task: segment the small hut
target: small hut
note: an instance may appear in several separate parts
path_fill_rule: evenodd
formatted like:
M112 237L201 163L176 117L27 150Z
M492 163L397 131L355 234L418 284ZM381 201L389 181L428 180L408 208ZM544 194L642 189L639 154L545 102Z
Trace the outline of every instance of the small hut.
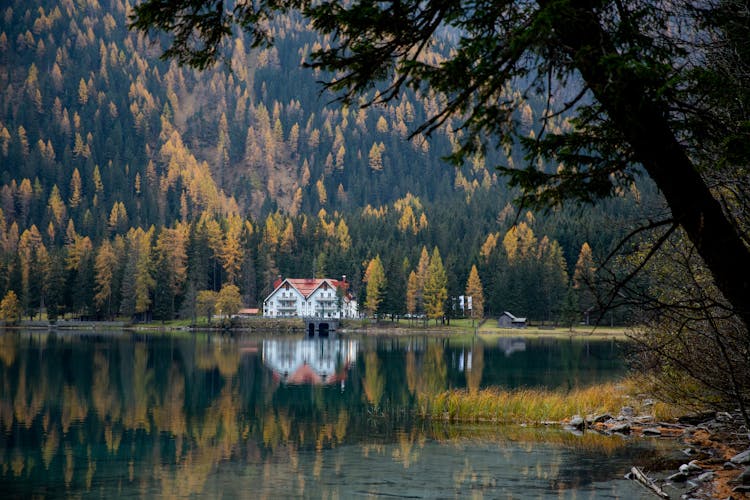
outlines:
M525 328L527 325L527 320L524 316L523 318L514 316L514 315L507 311L504 311L502 315L498 319L498 326L501 328Z

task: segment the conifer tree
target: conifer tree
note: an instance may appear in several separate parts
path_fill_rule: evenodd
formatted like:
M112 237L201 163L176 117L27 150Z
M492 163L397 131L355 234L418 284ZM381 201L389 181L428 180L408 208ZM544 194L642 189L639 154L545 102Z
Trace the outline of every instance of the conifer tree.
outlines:
M421 313L425 311L425 307L424 290L427 277L428 268L430 263L430 255L427 250L426 246L423 246L421 251L420 256L416 270L417 286L416 291L417 311Z
M547 320L551 320L561 314L564 308L569 285L568 284L569 280L567 272L567 264L563 255L562 249L556 240L552 240L548 245L544 245L540 244L540 255L542 270L541 290L543 303L542 312L543 318ZM543 242L548 239L545 235Z
M580 312L583 312L586 324L589 324L591 311L593 310L596 304L596 298L593 291L594 283L594 276L596 268L593 260L592 251L588 243L584 242L581 248L575 267L573 279L573 287L577 294L577 300Z
M220 252L221 261L226 277L226 282L230 284L235 284L239 282L239 274L244 255L244 252L240 241L243 227L242 220L239 216L233 215L226 220L227 227Z
M94 300L97 307L100 310L108 317L110 316L113 291L114 276L117 264L117 257L109 240L104 238L97 252L94 265L96 282Z
M53 185L48 202L48 206L52 219L57 227L61 229L62 228L66 218L66 207L63 201L58 188L57 185Z
M377 143L373 143L368 155L368 163L370 168L374 171L378 172L383 170L382 151L380 147Z
M70 208L77 208L81 202L82 191L81 177L79 171L76 167L72 174L70 184L70 195L68 204Z
M447 284L448 280L438 248L434 247L427 270L424 288L424 298L425 310L428 318L437 320L443 318L447 296Z
M65 302L64 298L65 292L65 268L64 261L59 251L50 256L50 271L48 281L46 286L47 290L45 303L47 312L47 317L50 322L56 321L58 317L64 310Z
M417 275L414 271L411 271L408 278L406 294L406 305L407 313L413 316L417 312L419 288L419 281Z
M472 265L466 287L465 293L467 298L471 296L472 302L471 317L480 319L484 317L484 298L483 289L476 265Z
M366 296L365 307L370 315L376 315L379 311L386 285L386 279L384 270L379 254L376 257L370 260L366 270L364 280L366 284Z
M384 293L384 297L380 308L383 313L390 315L392 320L396 317L400 317L405 312L406 292L406 280L401 261L397 256L392 256L386 260L385 268L387 277Z

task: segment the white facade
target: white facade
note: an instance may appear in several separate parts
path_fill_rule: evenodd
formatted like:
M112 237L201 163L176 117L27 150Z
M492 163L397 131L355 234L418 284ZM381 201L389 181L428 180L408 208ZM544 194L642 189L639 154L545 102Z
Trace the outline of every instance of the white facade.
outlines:
M346 290L348 286L346 282L329 279L286 279L280 282L271 294L263 302L263 317L312 317L341 319L346 318L353 318L357 316L357 303ZM336 294L339 287L343 293Z

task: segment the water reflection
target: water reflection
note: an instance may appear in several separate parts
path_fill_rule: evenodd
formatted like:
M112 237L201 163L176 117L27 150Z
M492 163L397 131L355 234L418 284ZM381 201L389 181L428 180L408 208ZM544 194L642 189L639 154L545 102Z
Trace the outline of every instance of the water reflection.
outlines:
M366 494L388 495L411 491L420 496L453 495L467 487L480 496L532 487L542 495L558 491L597 490L597 484L625 471L637 454L655 452L648 442L626 447L623 441L590 435L580 438L557 432L511 428L446 426L413 419L411 411L419 395L467 385L472 390L501 382L531 362L514 358L536 351L539 381L569 365L563 358L572 355L582 362L566 377L581 378L583 373L605 376L620 368L604 369L608 346L568 346L557 349L545 343L507 357L501 347L480 342L453 345L445 339L303 340L287 339L231 339L219 336L159 337L122 334L6 334L0 336L0 490L5 498L39 496L229 496L274 497L280 494L345 497ZM587 356L595 362L585 369Z
M285 384L329 384L340 383L343 389L347 373L351 366L355 363L358 349L358 344L356 340L333 339L267 339L262 342L263 363L272 370L275 378Z
M506 357L509 357L513 354L517 352L524 352L526 349L526 339L522 338L502 338L498 339L498 347L503 351Z

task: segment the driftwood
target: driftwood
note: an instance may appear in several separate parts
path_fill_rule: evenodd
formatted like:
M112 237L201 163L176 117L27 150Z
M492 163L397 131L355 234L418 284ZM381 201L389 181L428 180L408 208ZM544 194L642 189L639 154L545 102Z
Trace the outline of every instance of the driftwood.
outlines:
M669 499L669 495L657 485L656 485L654 481L644 474L639 468L634 466L631 470L630 478L636 481L645 487L650 491L656 495L662 498Z

